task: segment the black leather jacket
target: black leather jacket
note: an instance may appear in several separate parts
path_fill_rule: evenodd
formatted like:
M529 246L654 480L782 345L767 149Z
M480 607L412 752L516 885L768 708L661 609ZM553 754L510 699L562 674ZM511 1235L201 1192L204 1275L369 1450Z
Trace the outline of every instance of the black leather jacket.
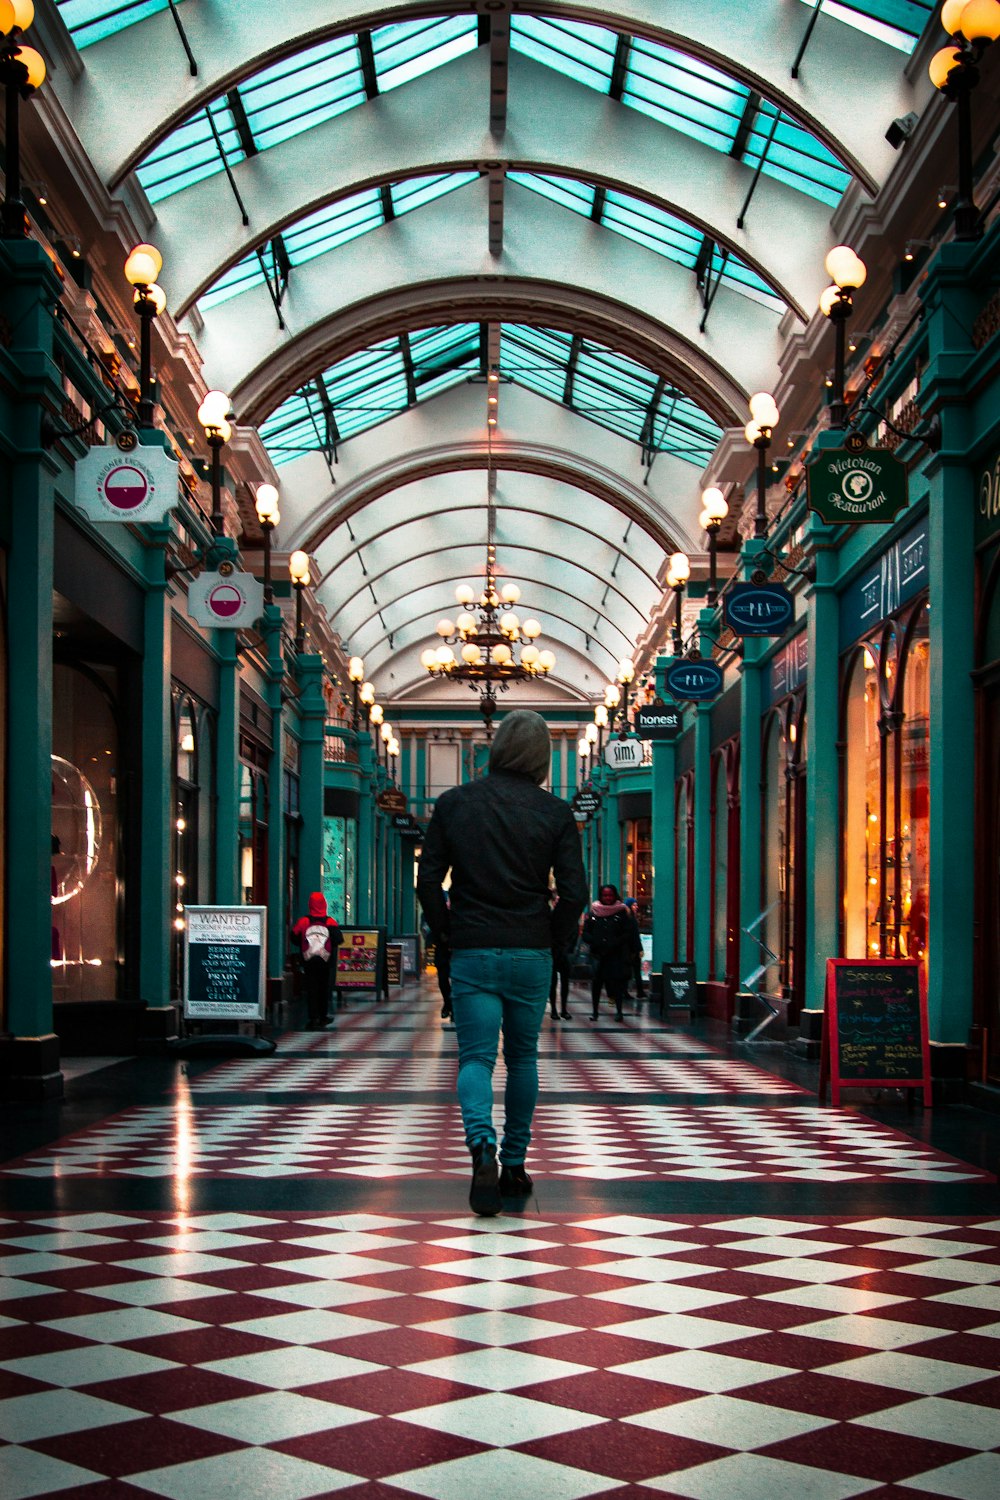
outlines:
M543 948L572 939L588 894L578 831L570 807L524 775L501 771L444 792L437 802L423 845L416 892L434 935L444 937L453 949L486 948ZM548 896L551 870L560 899L551 914ZM450 867L452 874L449 909L441 887Z

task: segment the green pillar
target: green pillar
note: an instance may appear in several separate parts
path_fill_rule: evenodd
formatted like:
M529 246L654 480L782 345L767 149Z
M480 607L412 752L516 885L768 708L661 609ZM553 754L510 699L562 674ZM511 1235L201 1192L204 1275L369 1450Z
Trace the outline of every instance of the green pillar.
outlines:
M141 740L140 942L139 994L151 1006L170 1005L172 925L178 890L174 882L173 838L175 810L173 804L174 749L171 716L171 608L167 590L165 563L171 529L168 522L148 529L158 544L147 552L147 575L144 605L144 632L142 669Z
M694 957L698 978L705 981L712 973L712 822L711 818L712 780L711 746L713 702L698 703L695 711L694 780L694 884L695 946ZM711 656L717 622L714 610L702 610L699 615L699 630L702 656Z
M626 892L624 887L625 875L622 858L621 826L619 819L619 795L621 788L619 774L611 773L608 777L607 791L602 810L603 822L604 868L607 878L621 888L623 896L633 892Z
M300 653L296 656L295 673L299 687L300 743L300 810L302 817L299 852L300 888L306 894L321 889L324 820L324 739L326 708L322 690L323 676L323 660L318 654Z
M222 905L238 904L242 898L239 883L239 823L240 801L239 714L240 691L236 631L218 629L213 632L219 667L219 704L216 761L215 902Z
M414 795L417 811L416 816L422 817L428 814L426 798L427 764L427 747L426 736L422 734L417 738L415 758L416 769L414 789Z
M356 921L361 926L370 925L375 919L374 874L375 843L374 762L370 736L366 731L359 734L358 751L360 771L360 801L358 819Z
M739 774L741 851L740 866L740 896L739 985L760 963L760 950L756 941L742 930L755 922L762 908L762 719L765 707L766 673L761 660L772 644L767 638L748 636L743 639L740 710L740 770ZM759 556L768 549L766 540L749 539L744 543L742 560L747 578L761 565ZM756 929L763 937L767 931L763 926Z
M285 908L286 827L284 805L284 747L285 735L282 705L282 688L284 677L284 664L281 646L282 615L278 606L266 605L261 625L267 658L266 699L272 715L272 746L269 764L268 897L267 935L268 977L277 980L283 976L290 915Z
M0 1088L8 1097L55 1098L63 1093L52 1007L50 881L51 877L52 613L54 530L53 482L57 466L40 444L42 404L58 411L64 398L57 368L52 361L53 306L60 290L51 262L38 245L28 240L0 242L0 302L9 353L19 378L0 399L6 452L9 512L2 518L9 542L7 575L8 717L7 729L6 926L3 957L6 963L6 1040L0 1044L0 1070L6 1075Z
M806 551L815 561L816 580L808 589L808 669L806 703L808 746L808 772L806 780L806 904L806 1009L824 1008L826 960L837 956L837 917L840 895L839 784L838 742L839 738L839 604L836 589L838 562L834 543L837 532L811 515L807 524Z
M652 751L652 809L651 828L653 883L653 968L661 972L664 965L673 962L675 953L675 809L676 749L673 741L654 740ZM655 673L657 693L662 697L665 691L663 675L673 658L661 653L656 659Z
M940 1042L966 1042L972 1018L975 825L975 705L971 674L975 665L974 626L975 574L975 480L968 461L970 443L975 437L967 370L977 354L971 343L973 325L984 300L990 272L989 247L976 242L942 245L921 289L929 341L929 363L921 384L921 406L940 415L943 445L924 467L930 483L929 528L930 660L929 875L928 1007L931 1038Z

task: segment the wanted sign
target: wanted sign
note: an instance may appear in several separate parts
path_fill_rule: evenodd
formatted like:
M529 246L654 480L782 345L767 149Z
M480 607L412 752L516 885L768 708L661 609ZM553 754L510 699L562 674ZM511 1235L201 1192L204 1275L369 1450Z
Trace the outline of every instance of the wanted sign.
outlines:
M191 906L186 909L183 1000L185 1018L204 1020L262 1020L265 1013L265 932L266 908L239 906Z

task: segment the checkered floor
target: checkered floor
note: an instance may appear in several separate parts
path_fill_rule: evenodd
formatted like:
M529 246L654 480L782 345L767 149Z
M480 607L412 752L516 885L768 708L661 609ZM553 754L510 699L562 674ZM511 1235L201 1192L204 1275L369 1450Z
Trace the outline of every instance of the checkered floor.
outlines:
M243 1495L285 1500L337 1494L347 1500L406 1494L449 1500L482 1497L686 1496L697 1500L947 1496L994 1500L1000 1488L1000 1219L955 1219L576 1216L474 1220L462 1214L302 1216L284 1213L134 1214L125 1212L3 1216L0 1239L7 1274L0 1317L0 1493L8 1500L40 1495L116 1500L152 1494L190 1500Z
M995 1499L1000 1492L1000 1219L994 1178L853 1108L822 1108L801 1087L648 1016L626 1024L544 1023L541 1097L530 1156L537 1194L492 1221L464 1210L468 1163L454 1100L455 1038L429 992L403 1006L350 1005L329 1033L286 1033L273 1057L168 1068L143 1092L141 1061L129 1065L135 1102L59 1137L58 1115L42 1144L0 1166L0 1497L4 1500L140 1500L153 1494L186 1500L430 1497L434 1500L638 1500L660 1496L700 1500ZM674 1202L716 1212L664 1213L664 1193Z

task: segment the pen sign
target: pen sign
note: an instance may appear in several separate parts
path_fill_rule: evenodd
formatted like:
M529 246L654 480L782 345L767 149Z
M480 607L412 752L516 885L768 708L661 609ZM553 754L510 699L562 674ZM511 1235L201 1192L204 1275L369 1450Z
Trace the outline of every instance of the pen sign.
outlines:
M794 602L787 588L781 584L768 584L759 586L746 582L732 585L725 597L725 621L740 636L781 636L794 618Z

